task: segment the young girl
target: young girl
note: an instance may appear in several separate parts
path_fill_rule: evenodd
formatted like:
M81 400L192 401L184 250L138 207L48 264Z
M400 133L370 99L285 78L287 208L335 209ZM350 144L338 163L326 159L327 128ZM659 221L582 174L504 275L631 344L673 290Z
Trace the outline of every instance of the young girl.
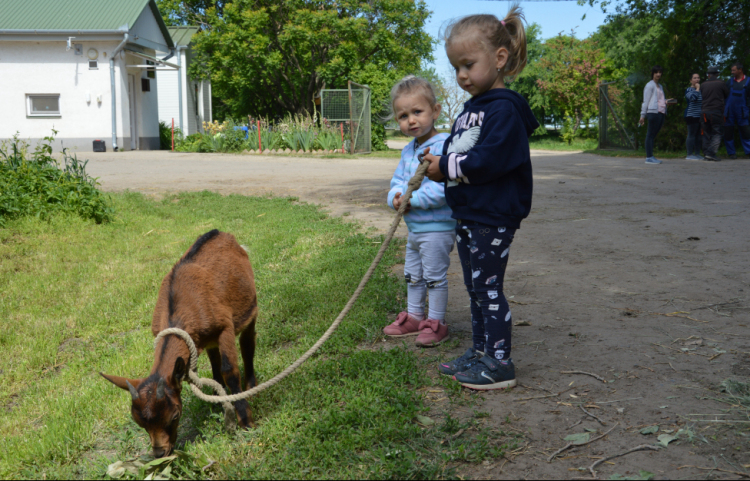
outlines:
M425 178L420 187L413 193L404 217L409 231L407 242L404 273L407 283L407 311L399 313L395 322L383 329L385 334L394 337L417 335L416 344L423 347L437 346L448 337L448 328L445 323L448 294L447 273L450 262L449 255L453 248L455 223L451 216L451 210L446 203L443 184L431 181ZM420 164L417 156L428 149L442 151L447 134L439 134L433 125L440 115L441 110L432 87L428 81L414 76L407 76L397 83L391 91L391 105L402 133L415 138L402 151L402 156L390 184L390 189L387 200L389 206L398 210L403 200L401 196L406 192L408 183ZM426 321L424 314L426 294L429 290L429 312Z
M446 181L446 199L458 223L456 229L457 248L471 302L473 345L462 357L440 365L440 372L452 376L466 387L483 390L511 387L516 385L514 366L511 359L511 312L502 291L504 275L514 234L530 211L532 195L532 173L528 138L539 125L523 96L505 88L504 78L518 75L526 65L526 43L522 12L516 5L502 21L491 15L476 15L465 17L452 24L445 36L446 53L455 70L457 83L472 96L457 119L442 152L430 149L440 156L429 154L424 158L431 162L427 175L433 181Z

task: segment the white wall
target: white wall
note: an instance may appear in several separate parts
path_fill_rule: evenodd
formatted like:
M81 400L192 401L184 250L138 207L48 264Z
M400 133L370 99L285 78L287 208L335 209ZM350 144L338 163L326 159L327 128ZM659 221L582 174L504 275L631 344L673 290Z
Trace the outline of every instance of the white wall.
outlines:
M66 42L0 42L0 103L2 110L0 117L0 138L9 138L18 130L22 138L40 139L50 134L53 127L59 131L57 139L66 139L65 147L79 147L86 150L92 150L91 139L107 140L107 145L111 145L111 109L109 57L105 57L117 46L116 42L80 42L83 47L83 55L75 55L74 50L66 51ZM56 118L33 118L27 116L26 94L60 94L60 116ZM89 70L87 52L92 47L98 51L98 70ZM92 99L86 103L87 91ZM102 103L97 102L97 95L101 95ZM120 129L117 135L123 135Z
M206 80L202 82L190 79L187 74L187 69L192 57L192 53L188 49L180 51L182 71L180 73L182 81L183 115L182 129L185 136L198 132L202 132L202 121L211 121L210 96L210 82ZM180 127L179 116L178 89L177 83L178 73L173 69L161 68L157 70L159 105L159 119L170 125L173 117L176 129ZM160 57L167 54L161 52L156 54ZM171 58L170 62L177 63L176 58ZM198 90L198 97L196 98L196 86ZM196 112L196 99L198 107Z
M82 45L83 55L75 55L75 50L66 51L66 41L0 41L0 139L11 138L18 130L21 138L30 139L33 144L51 133L52 127L58 131L55 148L60 149L60 142L71 150L92 151L94 139L104 140L108 151L112 150L111 111L111 90L109 60L111 53L120 42L114 41L87 41L82 37L73 41ZM121 52L115 60L117 127L118 147L126 150L130 148L130 124L127 82L129 72L136 76L136 89L139 117L139 137L158 139L157 87L153 78L150 93L141 93L140 77L146 75L142 69L125 69L126 64L141 64L146 62ZM60 116L47 118L27 116L26 94L60 94ZM98 51L98 69L90 71L87 53L92 47ZM153 140L146 140L141 148L153 147ZM88 92L91 102L85 101ZM97 96L101 96L101 102L97 102Z

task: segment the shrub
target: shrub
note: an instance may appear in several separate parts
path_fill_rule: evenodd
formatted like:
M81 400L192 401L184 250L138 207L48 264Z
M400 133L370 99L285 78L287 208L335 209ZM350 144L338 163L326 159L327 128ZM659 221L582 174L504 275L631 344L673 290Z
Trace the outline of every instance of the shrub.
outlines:
M172 146L172 126L163 121L159 121L159 127L160 149L163 150L171 150ZM179 142L182 137L182 132L178 127L174 127L174 131L175 145Z
M74 213L86 219L92 219L98 223L106 222L112 220L114 214L109 197L104 195L97 187L99 185L96 179L89 176L85 170L88 161L79 161L76 155L70 156L65 148L62 152L63 165L62 169L52 155L52 142L57 131L52 130L53 134L40 142L33 153L29 152L29 143L19 139L18 133L11 139L0 144L0 226L4 226L7 220L27 216L46 218L57 212L65 212Z

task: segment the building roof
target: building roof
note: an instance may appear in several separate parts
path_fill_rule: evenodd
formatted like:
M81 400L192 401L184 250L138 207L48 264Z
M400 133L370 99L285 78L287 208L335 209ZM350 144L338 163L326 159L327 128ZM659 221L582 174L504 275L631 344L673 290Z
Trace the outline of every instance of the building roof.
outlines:
M191 39L199 30L199 28L194 26L176 26L172 27L166 27L174 43L175 47L180 46L186 46L190 44Z
M0 0L0 33L10 33L22 31L34 31L41 34L47 31L77 31L84 32L121 31L125 32L131 28L144 10L150 8L166 41L170 42L171 38L154 0Z

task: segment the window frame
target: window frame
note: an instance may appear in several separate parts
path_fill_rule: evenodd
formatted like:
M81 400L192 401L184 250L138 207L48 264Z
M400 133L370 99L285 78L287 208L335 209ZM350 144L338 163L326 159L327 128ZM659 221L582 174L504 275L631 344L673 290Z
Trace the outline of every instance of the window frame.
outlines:
M26 94L26 100L27 118L58 118L62 116L60 101L62 95L58 93L54 94L47 94L35 93L33 94ZM38 98L43 97L51 98L56 97L58 104L58 110L54 112L46 112L34 113L32 109L32 98Z

